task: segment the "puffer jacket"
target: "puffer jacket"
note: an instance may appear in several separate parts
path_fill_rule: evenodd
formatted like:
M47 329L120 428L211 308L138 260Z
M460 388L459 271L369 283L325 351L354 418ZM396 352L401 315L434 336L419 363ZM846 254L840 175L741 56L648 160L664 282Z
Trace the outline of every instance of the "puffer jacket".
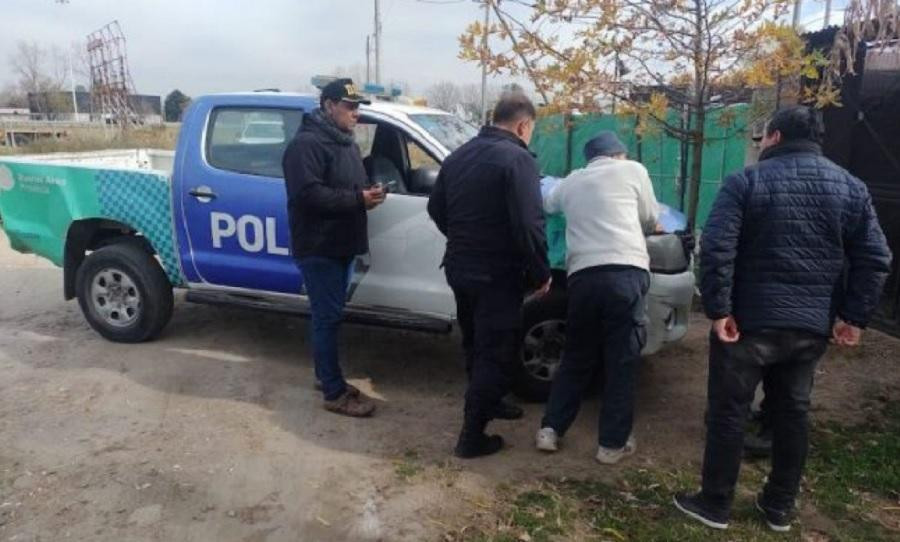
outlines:
M342 132L322 114L319 108L304 117L304 124L285 151L283 162L293 257L318 256L346 259L368 252L367 217L362 191L367 183L367 178L358 146L354 142L352 134Z
M798 329L828 336L835 316L857 326L865 328L877 306L884 283L890 270L891 254L876 216L867 187L859 180L823 156L819 145L806 141L793 141L764 150L759 163L726 178L715 202L701 239L701 292L705 312L712 320L733 315L742 331L764 328Z

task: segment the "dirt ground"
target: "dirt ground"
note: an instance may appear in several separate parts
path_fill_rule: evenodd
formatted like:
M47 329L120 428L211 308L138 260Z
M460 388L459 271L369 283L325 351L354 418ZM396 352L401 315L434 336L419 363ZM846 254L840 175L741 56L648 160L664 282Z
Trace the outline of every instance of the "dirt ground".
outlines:
M495 457L465 463L449 455L460 423L464 382L458 338L349 326L343 329L341 357L350 380L379 399L379 413L371 420L346 419L323 411L313 381L306 320L177 302L173 320L156 342L120 346L103 340L85 324L76 302L62 301L61 271L39 258L12 253L5 238L0 238L0 540L312 541L327 540L438 540L449 530L463 527L474 509L488 506L499 484L509 486L547 476L603 476L617 471L594 464L597 401L587 401L560 454L545 457L532 450L532 438L542 413L539 405L526 405L525 420L492 425L511 445ZM700 466L706 370L705 323L698 317L687 339L645 362L641 374L636 428L639 450L630 465ZM900 372L896 368L900 341L872 331L861 349L831 352L819 369L814 400L816 418L854 419L880 400L900 397Z

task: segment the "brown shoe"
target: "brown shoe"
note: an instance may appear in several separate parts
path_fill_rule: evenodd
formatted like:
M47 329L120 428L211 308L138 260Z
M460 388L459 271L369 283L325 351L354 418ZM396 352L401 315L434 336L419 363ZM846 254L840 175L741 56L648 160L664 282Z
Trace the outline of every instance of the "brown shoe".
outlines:
M347 416L354 417L367 417L372 415L376 409L376 405L367 396L360 394L357 389L355 396L348 385L348 390L341 396L334 400L324 402L324 408L328 411Z
M359 396L360 390L356 387L351 384L346 383L346 392L354 396ZM323 387L321 381L317 379L314 384L314 389L317 391L322 391Z

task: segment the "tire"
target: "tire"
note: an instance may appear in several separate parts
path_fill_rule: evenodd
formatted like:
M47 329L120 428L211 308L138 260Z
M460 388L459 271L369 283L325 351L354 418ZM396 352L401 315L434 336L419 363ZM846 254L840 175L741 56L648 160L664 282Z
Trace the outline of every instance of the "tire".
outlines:
M126 240L100 248L88 255L77 270L75 279L76 293L82 312L92 328L105 338L113 342L132 343L144 342L155 338L169 321L173 311L173 289L161 266L154 256L146 251L138 241Z
M565 290L553 290L545 297L528 301L523 308L522 346L520 356L522 362L513 381L513 392L521 399L532 402L545 402L549 396L553 375L560 362L565 343L565 332L567 308L567 300Z

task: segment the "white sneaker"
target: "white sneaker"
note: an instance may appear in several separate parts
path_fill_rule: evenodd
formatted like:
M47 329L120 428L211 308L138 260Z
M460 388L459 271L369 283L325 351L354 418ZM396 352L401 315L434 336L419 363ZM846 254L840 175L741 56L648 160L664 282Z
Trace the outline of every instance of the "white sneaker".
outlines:
M536 446L538 450L549 452L556 452L558 449L558 436L554 429L549 427L544 427L539 430L536 435Z
M624 447L617 449L606 448L599 445L596 459L600 464L613 465L617 463L622 459L635 453L637 445L633 436L630 435Z

